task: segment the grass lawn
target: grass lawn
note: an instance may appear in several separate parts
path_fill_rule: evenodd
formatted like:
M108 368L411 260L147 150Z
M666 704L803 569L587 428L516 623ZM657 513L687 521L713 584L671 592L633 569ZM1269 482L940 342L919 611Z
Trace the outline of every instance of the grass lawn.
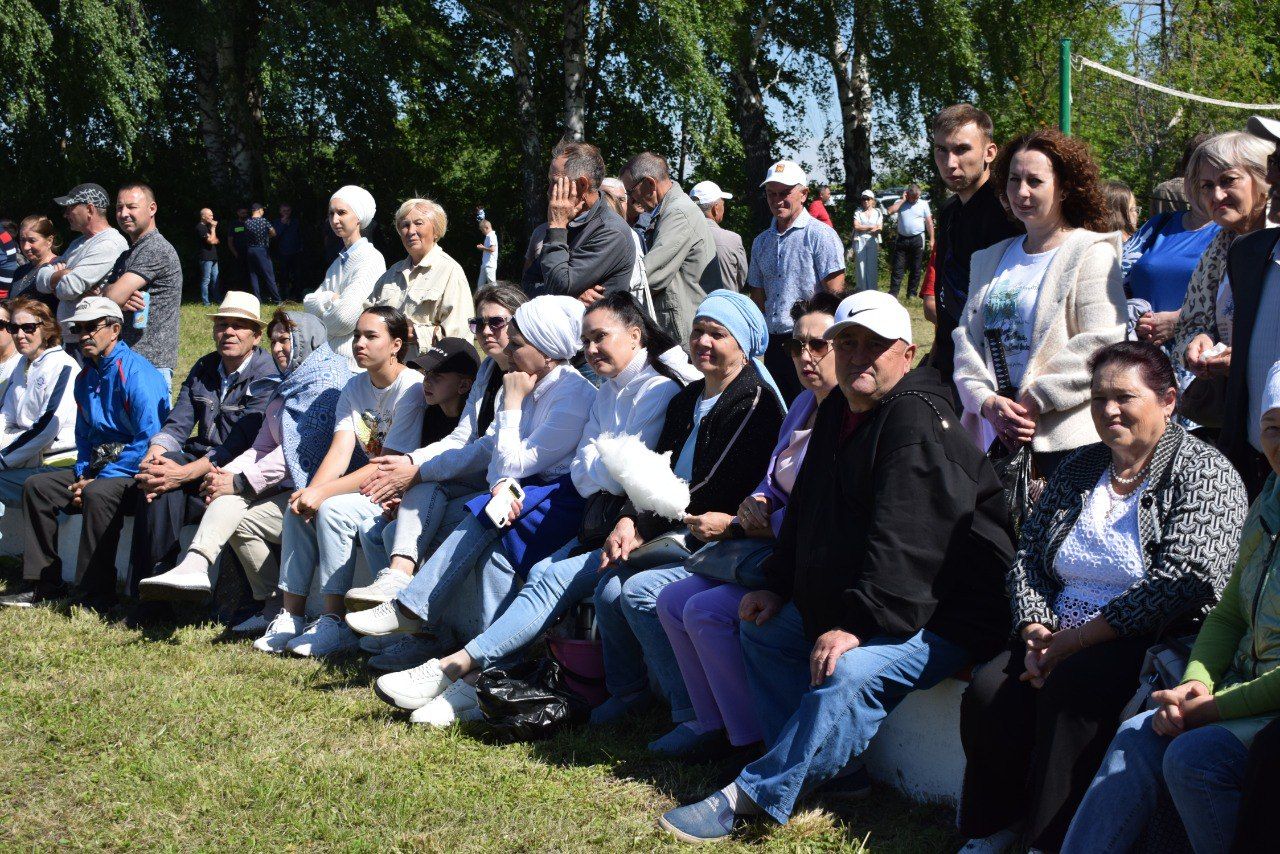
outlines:
M490 746L469 731L417 728L375 698L359 658L329 663L266 656L240 641L227 641L213 624L192 622L139 632L83 610L0 610L0 755L0 845L8 850L49 848L238 850L501 851L650 850L678 847L654 824L659 812L725 784L738 769L691 766L649 758L643 746L670 725L658 711L620 728L572 730L540 745ZM915 806L879 786L870 799L836 814L807 804L786 827L762 823L727 850L945 851L956 847L949 808ZM201 306L184 306L183 367L207 350L209 326Z

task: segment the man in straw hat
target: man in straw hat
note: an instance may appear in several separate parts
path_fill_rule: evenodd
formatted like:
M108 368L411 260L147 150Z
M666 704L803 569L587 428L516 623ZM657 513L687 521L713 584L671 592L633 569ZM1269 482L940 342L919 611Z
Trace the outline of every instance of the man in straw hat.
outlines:
M137 509L131 553L131 592L137 595L140 581L171 568L179 553L179 532L184 525L198 518L205 505L201 495L205 476L246 450L253 442L263 421L264 411L279 382L279 370L270 354L259 347L263 330L259 299L248 292L228 291L218 311L212 314L214 351L197 360L180 389L172 411L161 430L153 436L135 479L143 500Z

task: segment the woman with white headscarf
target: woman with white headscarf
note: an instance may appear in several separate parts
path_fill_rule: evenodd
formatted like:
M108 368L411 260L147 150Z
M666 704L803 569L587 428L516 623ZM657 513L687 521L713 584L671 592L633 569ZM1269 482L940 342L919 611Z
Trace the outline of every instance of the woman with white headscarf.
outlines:
M468 503L470 514L445 540L396 599L369 610L346 614L347 624L359 634L381 636L403 631L437 631L447 613L449 627L473 638L485 629L509 606L529 569L571 540L578 531L585 502L572 483L571 466L597 391L569 362L580 350L584 305L572 296L540 296L519 307L509 328L507 352L510 366L497 402L498 412L486 435L478 440L493 448L487 477L491 488ZM375 688L379 696L402 709L418 708L403 698L410 688L416 695L421 667L382 677ZM517 482L524 498L513 501L500 528L485 511L491 499L512 495L509 484Z
M376 282L386 270L385 259L364 235L372 223L377 208L372 195L362 187L347 184L332 194L328 208L329 224L336 236L343 241L344 248L330 266L320 287L303 298L304 308L321 320L327 330L329 346L336 352L346 357L354 369L355 363L352 353L352 333Z

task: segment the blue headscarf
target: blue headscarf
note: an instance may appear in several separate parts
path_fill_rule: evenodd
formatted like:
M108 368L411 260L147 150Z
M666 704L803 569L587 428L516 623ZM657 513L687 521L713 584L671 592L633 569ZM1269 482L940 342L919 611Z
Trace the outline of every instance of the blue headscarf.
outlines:
M697 310L695 318L700 317L714 321L725 327L734 338L748 358L754 361L755 367L761 378L776 394L785 411L786 405L775 381L764 364L763 357L769 342L769 334L766 322L755 302L743 294L719 288L707 295Z
M282 418L282 445L289 475L296 489L306 487L326 454L333 438L337 403L343 388L354 374L346 357L336 353L329 347L321 321L307 313L290 311L287 316L297 325L291 334L293 348L289 372L278 388L278 395L284 399ZM363 450L357 446L352 462L353 467L364 462ZM299 364L293 357L304 355Z

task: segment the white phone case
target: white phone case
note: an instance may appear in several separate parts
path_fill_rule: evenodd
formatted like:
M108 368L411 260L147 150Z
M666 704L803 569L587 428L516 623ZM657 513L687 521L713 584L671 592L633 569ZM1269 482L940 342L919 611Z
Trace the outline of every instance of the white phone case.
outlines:
M492 497L485 507L485 515L499 528L506 527L512 504L516 501L522 501L525 495L524 491L517 481L505 478L499 483L503 488L498 494Z

